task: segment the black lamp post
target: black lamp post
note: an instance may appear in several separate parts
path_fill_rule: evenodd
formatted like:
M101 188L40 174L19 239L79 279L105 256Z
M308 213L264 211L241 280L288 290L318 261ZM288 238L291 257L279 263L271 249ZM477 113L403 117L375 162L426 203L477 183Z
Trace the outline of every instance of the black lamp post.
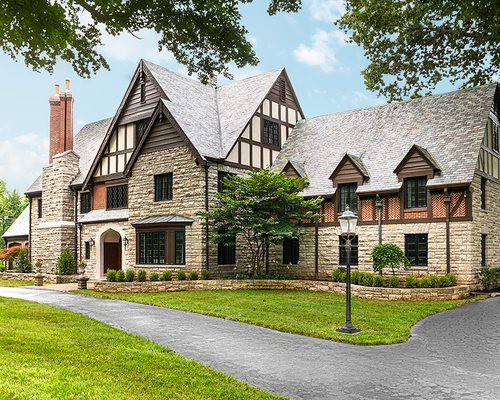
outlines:
M351 269L350 261L351 251L351 241L356 236L357 218L355 214L347 206L341 217L339 217L341 233L345 239L346 261L347 272L346 283L346 323L341 327L336 329L338 332L351 334L359 332L361 331L351 323L351 279L350 275Z

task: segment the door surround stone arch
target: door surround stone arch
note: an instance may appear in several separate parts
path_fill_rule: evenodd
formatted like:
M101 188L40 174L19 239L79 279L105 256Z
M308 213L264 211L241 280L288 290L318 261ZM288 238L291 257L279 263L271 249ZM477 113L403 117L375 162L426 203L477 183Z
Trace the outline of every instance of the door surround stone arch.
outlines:
M126 257L125 240L126 237L125 232L120 226L114 224L110 224L102 227L97 230L96 235L95 243L96 249L96 266L95 279L100 279L105 278L104 269L104 245L107 234L115 232L120 238L121 262L120 269L125 270L126 263L125 261Z

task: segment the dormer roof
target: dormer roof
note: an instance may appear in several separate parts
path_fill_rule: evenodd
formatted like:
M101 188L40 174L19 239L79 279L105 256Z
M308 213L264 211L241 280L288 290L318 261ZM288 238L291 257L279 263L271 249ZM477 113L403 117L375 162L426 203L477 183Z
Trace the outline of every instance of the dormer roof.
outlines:
M403 169L407 170L407 174L415 176L420 175L428 176L428 178L433 178L435 174L441 174L441 167L428 150L416 144L414 144L407 153L395 169L394 172L400 179L404 177L401 173Z
M335 186L336 186L335 182L340 173L344 171L350 167L352 171L346 171L345 176L340 183L349 183L348 180L352 178L352 182L358 182L358 184L361 184L370 177L368 172L361 158L348 153L346 153L330 176L329 179L333 181ZM352 169L354 169L354 175ZM357 177L355 172L357 172Z

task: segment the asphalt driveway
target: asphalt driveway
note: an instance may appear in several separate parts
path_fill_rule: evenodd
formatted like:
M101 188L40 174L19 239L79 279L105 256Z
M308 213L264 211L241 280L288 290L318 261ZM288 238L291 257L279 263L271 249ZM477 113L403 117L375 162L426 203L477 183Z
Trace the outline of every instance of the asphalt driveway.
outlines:
M165 346L189 358L236 377L262 389L299 399L399 399L465 399L500 400L500 297L486 299L443 312L423 320L413 328L411 338L407 343L385 346L356 346L280 332L247 324L181 311L114 300L106 300L35 288L0 288L0 296L12 297L30 300L81 313L97 320Z

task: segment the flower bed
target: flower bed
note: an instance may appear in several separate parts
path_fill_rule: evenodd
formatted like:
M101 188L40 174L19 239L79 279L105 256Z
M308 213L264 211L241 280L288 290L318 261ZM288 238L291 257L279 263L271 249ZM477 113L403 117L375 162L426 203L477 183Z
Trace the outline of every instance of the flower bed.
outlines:
M5 272L0 272L0 280L6 280L29 281L35 281L35 276L38 274L32 273ZM77 282L78 275L63 275L47 274L43 274L43 281L49 283L55 283L59 284L64 283L72 283Z
M127 282L96 282L94 289L97 292L119 293L134 292L153 293L174 291L197 290L304 290L345 293L345 284L340 282L297 280L226 280L165 281ZM389 300L407 300L411 301L434 300L450 300L463 299L470 296L470 286L457 286L437 288L406 288L372 287L352 285L352 295L361 298Z

